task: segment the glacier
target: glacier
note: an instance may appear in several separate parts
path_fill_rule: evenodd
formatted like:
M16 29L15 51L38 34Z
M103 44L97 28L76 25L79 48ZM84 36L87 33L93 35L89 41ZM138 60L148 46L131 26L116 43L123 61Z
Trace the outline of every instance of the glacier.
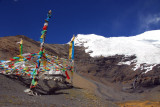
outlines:
M145 73L146 73L151 70L152 70L152 68L158 64L160 64L160 30L154 30L150 31L147 31L141 34L133 36L127 37L123 36L119 37L104 37L99 35L93 34L78 34L75 39L75 46L84 46L85 48L85 52L90 54L91 57L96 57L103 56L105 57L117 55L125 55L126 57L129 56L135 55L136 57L137 58L129 62L121 62L118 64L126 64L130 65L132 61L133 62L137 65L132 69L135 70L139 68L146 70ZM143 67L141 66L142 64L143 66Z

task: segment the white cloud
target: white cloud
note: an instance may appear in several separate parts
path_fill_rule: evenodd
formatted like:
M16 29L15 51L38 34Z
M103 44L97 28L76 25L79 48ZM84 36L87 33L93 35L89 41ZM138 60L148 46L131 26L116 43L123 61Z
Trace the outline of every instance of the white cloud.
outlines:
M140 17L141 25L140 24L141 29L149 30L152 28L150 27L156 26L160 24L160 12L159 14L155 14L151 15L151 14L146 16L142 16Z
M146 22L147 25L153 24L157 24L160 20L160 14L158 15L152 15L151 17L151 15L147 17Z

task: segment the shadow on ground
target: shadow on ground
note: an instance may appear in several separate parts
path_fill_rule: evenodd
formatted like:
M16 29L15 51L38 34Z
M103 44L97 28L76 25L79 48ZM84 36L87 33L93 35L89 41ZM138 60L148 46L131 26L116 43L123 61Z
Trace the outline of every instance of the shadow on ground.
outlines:
M39 79L38 84L34 91L36 91L38 94L43 95L55 95L64 94L68 94L70 93L62 92L58 92L61 90L72 89L70 88L79 89L83 89L78 87L73 87L72 84L68 83L70 82L59 83L61 82L56 83L53 79L51 80ZM2 75L22 85L26 87L27 88L29 88L31 83L32 79L28 77L26 77L15 75L6 75L0 74L1 75Z

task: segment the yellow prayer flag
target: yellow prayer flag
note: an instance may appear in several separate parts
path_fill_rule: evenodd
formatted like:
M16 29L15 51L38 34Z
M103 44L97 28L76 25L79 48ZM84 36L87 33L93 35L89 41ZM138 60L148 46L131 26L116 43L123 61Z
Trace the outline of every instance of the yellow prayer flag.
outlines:
M69 47L69 59L71 59L72 55L72 42L73 42L75 38L74 34L70 42Z
M44 38L44 34L42 34L40 38Z
M71 40L71 42L74 41L75 37L74 34Z
M20 44L23 44L23 40L21 38Z
M72 42L70 42L69 47L69 59L71 59L72 53Z
M46 67L46 65L47 61L45 59L43 62L43 66Z

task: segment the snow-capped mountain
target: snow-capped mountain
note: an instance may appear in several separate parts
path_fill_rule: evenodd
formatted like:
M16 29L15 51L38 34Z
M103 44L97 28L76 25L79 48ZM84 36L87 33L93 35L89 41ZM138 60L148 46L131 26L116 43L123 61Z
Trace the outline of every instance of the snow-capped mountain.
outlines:
M132 60L128 61L123 61L123 60L117 64L125 64L129 65L134 64L133 70L135 70L139 68L142 70L145 70L145 73L151 70L152 70L152 68L158 64L160 64L160 30L154 30L152 31L148 31L141 34L135 36L125 37L113 37L107 38L99 35L91 34L86 35L80 34L78 34L75 40L75 45L78 46L84 46L85 48L85 52L90 54L91 57L95 57L102 56L106 57L110 56L119 55L125 55L125 57L132 56L136 56L136 58Z

